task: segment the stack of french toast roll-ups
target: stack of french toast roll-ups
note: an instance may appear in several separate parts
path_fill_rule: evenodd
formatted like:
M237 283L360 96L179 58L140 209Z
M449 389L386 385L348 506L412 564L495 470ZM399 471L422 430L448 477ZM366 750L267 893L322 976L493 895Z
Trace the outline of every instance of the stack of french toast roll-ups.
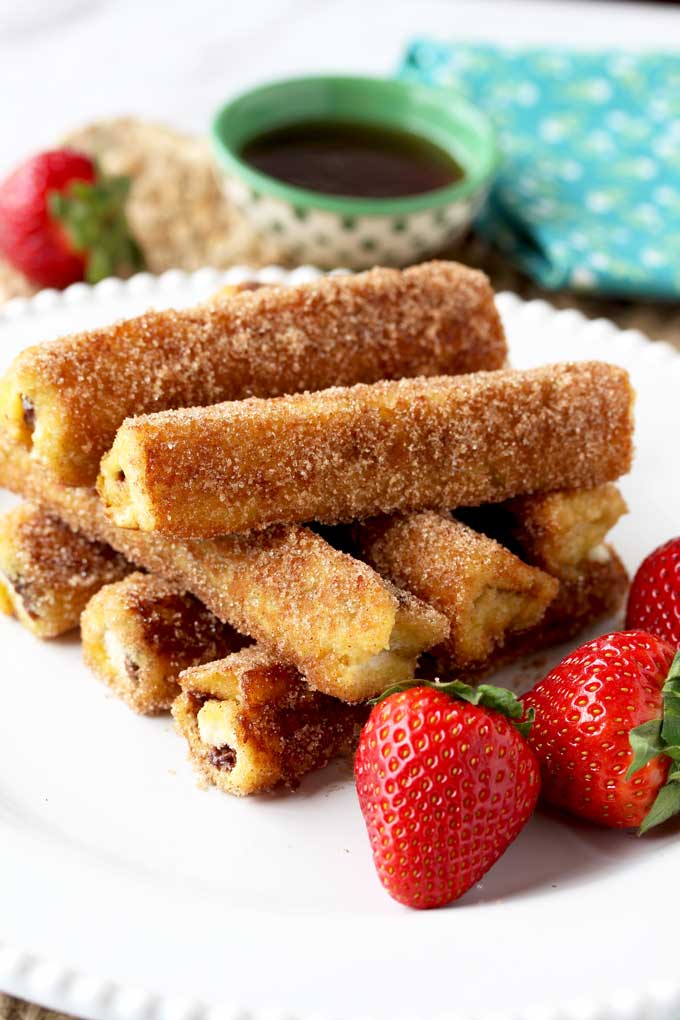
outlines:
M605 536L626 508L613 482L631 466L633 394L625 370L602 362L561 363L519 372L508 367L506 342L489 283L483 274L453 263L433 262L401 271L379 268L359 275L326 277L297 287L226 287L209 301L185 311L160 311L29 348L17 357L1 383L0 482L28 501L4 515L0 542L4 607L41 638L80 625L85 657L92 670L138 713L172 712L201 775L228 793L244 795L287 784L353 748L372 699L394 684L421 675L474 679L515 658L568 638L619 607L628 578Z

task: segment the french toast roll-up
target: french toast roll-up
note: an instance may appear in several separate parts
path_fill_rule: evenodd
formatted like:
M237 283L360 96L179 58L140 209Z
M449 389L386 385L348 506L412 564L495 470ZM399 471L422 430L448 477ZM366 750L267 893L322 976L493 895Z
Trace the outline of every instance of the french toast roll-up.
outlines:
M473 528L509 547L525 561L560 579L577 578L590 563L606 563L611 556L611 546L604 541L609 532L628 509L620 490L611 482L588 488L572 488L518 497L499 505L459 508L455 515Z
M312 687L351 703L377 695L394 682L412 677L421 652L442 640L448 632L448 622L438 611L382 579L371 567L336 549L308 528L297 526L275 526L260 532L188 544L197 563L192 591L219 615L278 654L282 660L295 664Z
M616 613L622 605L629 583L628 574L614 547L605 540L609 532L629 508L616 485L610 483L588 488L569 489L511 500L505 507L507 531L524 559L553 575L559 582L558 593L535 632L526 631L527 646L522 646L522 634L510 642L510 652L525 653L572 639L587 628Z
M452 377L405 379L263 400L258 398L127 419L119 429L111 451L103 458L98 488L111 519L119 526L183 537L207 537L264 527L272 523L349 521L400 510L443 509L497 502L528 493L574 486L591 486L615 479L629 470L632 452L632 391L626 370L603 362L560 363L525 371L503 370Z
M556 594L537 623L524 630L506 633L505 642L474 668L482 675L517 658L576 637L587 628L612 615L621 607L628 585L628 576L625 568L613 547L605 541L608 532L628 508L616 485L606 484L590 489L573 489L519 498L506 504L464 509L464 519L471 527L508 545L522 559L554 577L558 585ZM452 660L442 647L423 664L429 673L452 667Z
M589 628L614 615L621 608L628 586L628 574L619 556L611 546L607 546L607 560L585 562L571 572L568 578L560 579L557 595L547 608L543 618L535 625L523 631L509 634L504 646L497 649L486 663L481 663L478 672L481 676L512 662L522 656L532 655L544 649L575 639ZM447 664L440 656L435 662L437 674Z
M222 622L193 596L183 591L175 584L155 575L135 572L121 581L107 585L91 598L81 617L81 635L85 662L130 708L141 714L155 714L169 709L179 690L177 679L181 671L193 666L219 659L242 648L249 641Z
M123 557L107 545L72 530L56 516L37 505L25 502L0 515L0 609L16 618L33 634L42 638L56 637L78 626L81 613L91 597L103 586L120 579L132 569Z
M511 500L506 506L509 532L521 548L524 558L556 576L567 579L576 575L589 562L607 562L611 551L603 540L628 508L617 486L610 483L589 489L573 489Z
M186 670L179 678L182 691L173 704L172 710L179 732L187 739L190 759L202 777L225 792L240 796L267 791L278 785L295 787L306 773L325 766L332 758L354 752L360 729L370 710L364 705L350 705L311 689L297 670L281 661L273 654L256 645L216 662Z
M351 533L359 554L383 576L437 608L449 620L450 630L447 640L430 652L453 670L463 670L488 660L496 649L503 646L508 635L538 624L557 593L558 581L540 569L528 565L499 543L445 514L423 511L418 513L374 518L353 526Z
M498 368L506 362L507 348L491 285L483 274L452 262L433 262L403 270L379 268L356 275L326 277L297 287L268 287L231 293L185 310L152 310L138 317L28 348L16 358L0 385L0 421L15 442L22 443L36 461L64 484L94 485L102 455L110 448L120 423L131 415L258 396L262 397L407 376L448 374Z
M628 587L628 576L624 566L614 549L608 546L608 559L602 562L592 561L584 563L571 573L569 579L560 579L557 594L537 624L520 631L507 631L503 644L495 647L487 658L468 665L464 677L471 681L477 680L525 656L531 656L543 650L577 638L589 628L612 616L620 609ZM421 661L418 671L425 676L447 677L459 668L443 644L434 650L434 655L426 654Z
M33 463L27 451L0 438L0 483L21 495L34 499L91 539L107 543L135 564L168 579L195 596L223 621L275 651L282 660L295 665L315 688L348 701L359 701L381 693L390 684L412 677L419 653L443 640L448 632L448 621L436 610L384 580L370 567L336 550L310 529L298 526L280 526L243 536L233 535L206 541L173 541L161 535L122 530L109 522L98 497L91 489L59 485Z

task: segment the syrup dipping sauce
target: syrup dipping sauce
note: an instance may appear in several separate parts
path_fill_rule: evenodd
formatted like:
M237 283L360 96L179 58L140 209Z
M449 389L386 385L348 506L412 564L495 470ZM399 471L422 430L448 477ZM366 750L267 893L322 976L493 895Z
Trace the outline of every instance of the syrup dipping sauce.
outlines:
M332 269L338 266L358 270L377 265L408 265L451 247L467 230L488 194L499 161L494 128L486 115L450 88L436 88L405 79L317 75L287 79L258 86L227 102L217 112L212 125L212 144L225 192L263 239L273 242L281 260Z
M288 184L311 191L332 195L384 199L424 194L450 185L462 179L465 173L449 153L425 137L389 127L344 121L306 120L267 131L248 141L239 154L242 160L261 172Z

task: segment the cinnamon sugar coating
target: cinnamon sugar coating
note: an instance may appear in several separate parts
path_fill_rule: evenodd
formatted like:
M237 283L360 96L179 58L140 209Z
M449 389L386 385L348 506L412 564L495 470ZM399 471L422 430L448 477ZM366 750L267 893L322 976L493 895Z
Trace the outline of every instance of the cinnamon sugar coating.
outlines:
M179 731L188 741L190 759L202 776L225 792L239 796L263 792L281 784L294 788L306 773L324 766L333 758L353 751L368 710L364 705L351 706L331 697L311 690L299 672L259 646L253 646L219 661L185 671L179 678L183 692L173 704L172 710Z
M496 649L502 648L508 636L536 625L557 593L558 581L537 568L529 566L497 542L446 515L426 511L402 516L374 518L353 527L352 532L359 554L383 576L432 605L445 615L450 625L449 638L430 653L435 657L444 657L451 668L463 669L488 660Z
M408 379L286 396L269 400L253 399L128 419L119 430L111 451L103 460L98 489L112 519L118 525L182 537L205 537L263 527L275 522L346 521L399 510L440 509L497 502L528 493L575 486L593 486L616 478L629 470L632 453L632 391L626 370L601 361L550 365L526 371L503 370L452 377Z
M103 586L121 579L132 567L108 545L88 539L82 534L72 530L57 517L36 505L24 503L0 515L0 591L3 597L0 605L8 614L13 615L31 632L41 638L55 637L78 626L80 615L90 598Z
M591 489L574 489L530 497L519 497L506 505L509 532L522 549L526 558L556 576L568 578L576 575L583 564L602 555L602 543L606 535L627 510L626 503L617 487L610 483Z
M154 714L169 709L179 690L177 679L183 669L221 658L242 648L249 641L220 621L195 598L164 579L150 574L132 573L122 581L107 585L91 598L81 617L81 633L85 662L111 689L135 711L144 714Z
M475 676L480 677L521 657L574 640L588 627L613 615L620 609L628 589L628 573L615 550L610 546L606 546L609 558L600 562L592 561L583 563L566 579L561 579L557 595L537 625L509 635L506 644L475 670ZM440 675L446 674L447 660L439 659L435 664L434 672Z
M109 544L133 563L174 582L204 603L218 618L273 650L282 660L294 664L315 688L349 701L359 701L379 693L392 683L412 677L419 653L445 639L449 626L441 614L381 579L369 566L335 550L319 536L304 527L277 527L247 536L226 536L213 541L174 542L159 535L125 531L109 523L94 490L59 485L32 461L27 451L0 438L0 484L40 503L86 536Z
M150 311L139 317L29 348L16 358L0 387L0 413L12 439L31 450L31 456L65 484L93 485L101 457L111 446L118 426L130 415L255 396L261 397L408 376L465 372L501 367L508 354L490 283L483 274L455 263L433 262L402 271L382 268L353 276L329 277L293 288L269 287L219 298L188 310ZM24 417L27 404L33 424Z
M502 505L466 509L465 519L481 533L494 536L528 563L539 566L558 581L557 592L539 623L522 631L507 634L503 646L496 649L485 661L480 660L473 667L476 675L483 675L522 656L574 638L587 628L616 612L620 607L628 587L628 575L615 550L604 542L607 533L626 509L625 502L616 486L607 484L590 489L567 490L516 499ZM455 672L459 665L447 649L436 649L434 656L428 658L426 668L435 673Z
M569 579L561 579L557 596L546 612L537 634L526 633L526 639L530 646L528 650L533 652L534 648L548 647L571 639L593 624L614 614L621 607L628 588L629 579L627 571L612 545L604 545L608 558L584 562Z
M568 579L560 579L557 595L548 607L542 619L534 626L523 631L508 635L504 645L494 651L487 661L478 663L467 675L470 680L478 679L522 657L576 638L586 629L616 613L620 609L628 587L628 573L612 546L606 546L608 556L607 560L585 562L573 572ZM445 677L458 674L458 666L445 653L433 657L425 656L420 667L424 674Z

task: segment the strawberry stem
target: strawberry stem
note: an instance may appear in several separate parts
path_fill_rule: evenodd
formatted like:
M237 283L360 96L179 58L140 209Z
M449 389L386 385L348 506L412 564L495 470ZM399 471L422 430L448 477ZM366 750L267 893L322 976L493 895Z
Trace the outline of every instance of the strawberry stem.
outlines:
M62 224L72 248L85 256L87 282L94 283L108 276L144 268L144 259L140 248L131 235L125 213L125 205L130 185L129 177L98 177L97 182L73 181L66 190L48 194L48 207L52 217Z
M662 690L663 702L663 720L661 730L661 737L667 745L680 745L680 650L675 655Z
M627 781L657 756L662 755L671 758L671 764L666 782L659 792L653 804L639 829L639 836L680 812L680 650L675 655L662 689L662 714L660 718L649 721L629 731L629 741L634 755L626 775Z
M484 684L474 687L457 680L446 682L414 679L393 685L376 698L371 700L370 704L376 704L395 694L417 687L435 689L456 699L495 710L510 719L523 737L528 736L535 714L532 708L523 719L524 707L513 692L505 688Z

